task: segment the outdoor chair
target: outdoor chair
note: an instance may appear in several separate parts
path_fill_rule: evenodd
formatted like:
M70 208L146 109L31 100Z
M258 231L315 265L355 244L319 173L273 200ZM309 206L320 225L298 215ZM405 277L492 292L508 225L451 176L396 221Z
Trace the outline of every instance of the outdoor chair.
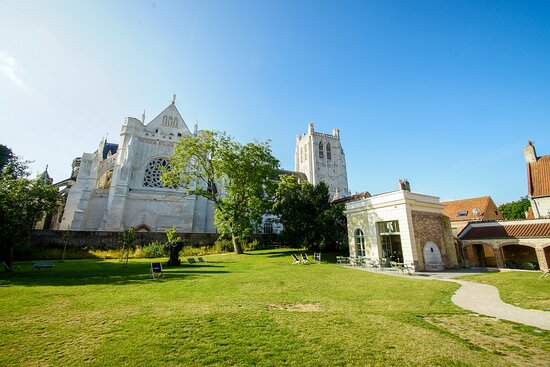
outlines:
M314 253L314 261L316 261L318 263L322 262L321 261L321 253Z
M208 261L202 258L203 257L198 257L198 262L202 264L207 262Z
M401 272L402 270L397 264L397 262L393 261L389 261L390 266L390 270L398 272Z
M152 279L155 279L159 277L165 278L164 277L162 266L160 262L155 262L157 263L151 263L150 276L151 274Z
M197 263L197 261L193 258L186 258L188 262L188 263L192 265Z
M301 264L301 262L299 258L298 258L296 254L291 254L291 255L293 259L293 264Z
M50 262L36 262L32 264L33 269L39 270L43 268L49 268L53 270L54 266L54 264Z
M545 277L550 276L550 269L542 273L540 277L539 276L539 280L541 278L547 278Z
M4 271L9 272L16 270L19 270L20 268L21 267L17 266L12 265L10 268L5 262L2 262L2 263L4 270Z
M309 259L306 253L301 253L302 261L304 264L309 262Z

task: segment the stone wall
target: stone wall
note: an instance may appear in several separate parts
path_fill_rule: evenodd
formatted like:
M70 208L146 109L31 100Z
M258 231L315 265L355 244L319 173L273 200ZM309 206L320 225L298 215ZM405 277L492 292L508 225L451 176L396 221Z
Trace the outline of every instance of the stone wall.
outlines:
M64 245L64 234L70 231L71 237L68 243L70 246L79 247L91 246L97 248L116 248L119 242L118 240L121 232L115 231L72 231L50 230L33 230L31 237L31 245L35 246L56 247ZM179 233L177 234L185 240L191 245L213 245L219 235L216 233ZM138 245L146 244L155 241L166 241L166 234L163 232L135 232L135 244Z

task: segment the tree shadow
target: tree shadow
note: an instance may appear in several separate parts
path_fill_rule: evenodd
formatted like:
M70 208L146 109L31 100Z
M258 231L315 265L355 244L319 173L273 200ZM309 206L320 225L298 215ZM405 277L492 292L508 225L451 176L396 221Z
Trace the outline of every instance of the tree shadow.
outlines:
M53 269L32 269L32 262L19 264L20 269L10 273L0 273L0 287L21 286L71 286L94 285L123 285L133 283L147 283L153 281L150 275L151 262L130 262L125 266L120 262L88 260L71 260L60 263L55 263ZM164 281L182 280L189 277L194 278L201 275L219 274L228 273L228 271L220 269L225 267L219 264L203 264L201 265L186 265L163 268Z

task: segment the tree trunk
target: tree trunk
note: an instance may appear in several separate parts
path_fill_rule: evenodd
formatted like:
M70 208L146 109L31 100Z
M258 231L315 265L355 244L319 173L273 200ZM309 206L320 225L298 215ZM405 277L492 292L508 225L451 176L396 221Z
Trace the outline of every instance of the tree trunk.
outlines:
M234 234L232 234L232 241L234 248L235 253L238 254L243 254L243 251L241 246L238 240Z
M164 265L169 266L177 266L181 265L181 261L179 259L179 253L183 247L184 243L185 242L176 242L172 243L168 243L168 244L170 251L170 256L169 261Z

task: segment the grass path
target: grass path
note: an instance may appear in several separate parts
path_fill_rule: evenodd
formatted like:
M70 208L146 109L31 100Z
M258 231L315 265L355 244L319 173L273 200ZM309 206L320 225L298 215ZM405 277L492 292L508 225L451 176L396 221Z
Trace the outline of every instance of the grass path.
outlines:
M458 285L445 282L432 282L360 272L331 264L292 265L288 251L262 251L250 254L209 256L207 265L186 266L168 269L164 280L149 280L148 275L150 260L133 260L125 269L117 261L68 261L57 265L55 270L32 271L29 264L23 264L21 272L0 275L0 365L7 366L198 366L204 365L225 366L367 366L545 366L550 357L550 334L535 332L530 328L486 318L469 316L467 312L453 305L450 298Z

